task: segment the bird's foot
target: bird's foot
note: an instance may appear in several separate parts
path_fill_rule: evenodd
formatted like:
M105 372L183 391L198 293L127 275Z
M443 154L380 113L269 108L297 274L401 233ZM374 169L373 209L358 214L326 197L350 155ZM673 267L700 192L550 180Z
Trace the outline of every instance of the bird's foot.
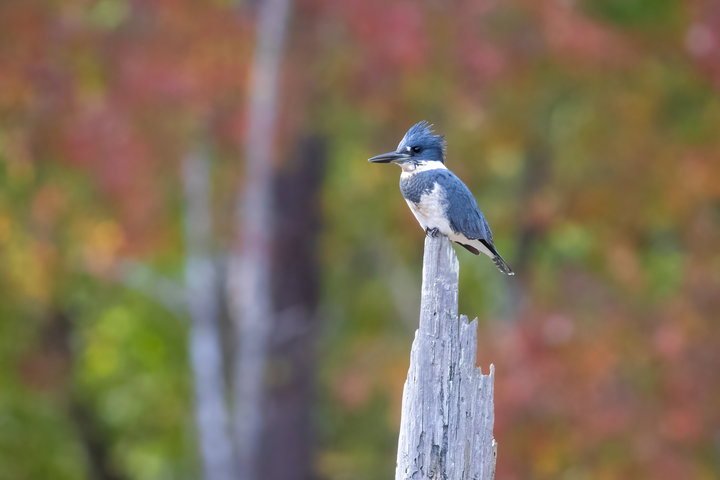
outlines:
M434 228L426 228L426 236L429 236L434 238L437 237L440 233L438 228L436 227Z

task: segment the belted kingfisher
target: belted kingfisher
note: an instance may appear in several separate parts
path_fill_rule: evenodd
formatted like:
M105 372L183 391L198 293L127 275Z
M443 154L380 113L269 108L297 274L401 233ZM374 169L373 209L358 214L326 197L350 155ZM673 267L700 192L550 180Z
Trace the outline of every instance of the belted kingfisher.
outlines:
M413 214L428 235L435 236L441 233L476 255L481 252L490 257L501 272L507 275L514 275L513 271L496 250L490 228L474 197L465 184L445 166L446 142L442 136L434 134L432 125L425 121L420 121L408 130L395 151L373 157L368 160L374 163L394 163L401 166L400 189Z

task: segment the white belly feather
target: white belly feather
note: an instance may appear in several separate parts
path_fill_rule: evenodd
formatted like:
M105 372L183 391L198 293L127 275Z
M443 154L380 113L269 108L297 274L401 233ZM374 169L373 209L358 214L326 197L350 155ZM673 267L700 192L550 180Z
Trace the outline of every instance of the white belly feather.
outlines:
M450 240L459 243L471 246L493 259L494 255L483 243L476 239L469 239L461 233L453 231L446 217L446 197L444 189L436 183L433 190L427 193L421 194L420 200L417 204L408 200L405 201L421 226L424 230L437 228L440 233L447 236Z
M422 194L418 203L416 203L406 200L411 210L423 229L430 229L437 228L439 232L447 236L451 236L452 230L445 216L446 204L446 198L444 189L436 183L433 190L427 193Z

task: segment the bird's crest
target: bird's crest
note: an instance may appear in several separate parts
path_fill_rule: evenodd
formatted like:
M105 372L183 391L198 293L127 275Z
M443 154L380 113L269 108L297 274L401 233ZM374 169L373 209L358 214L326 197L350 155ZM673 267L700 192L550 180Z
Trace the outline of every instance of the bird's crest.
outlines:
M441 150L443 162L446 154L446 141L444 136L436 134L433 129L434 125L424 120L412 126L407 132L401 141L398 147L398 151L402 150L407 146L412 146L418 144L426 145L431 144Z

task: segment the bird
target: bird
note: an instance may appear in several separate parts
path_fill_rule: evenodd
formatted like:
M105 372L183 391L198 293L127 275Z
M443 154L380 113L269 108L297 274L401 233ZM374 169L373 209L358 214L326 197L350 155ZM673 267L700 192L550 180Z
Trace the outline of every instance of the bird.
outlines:
M451 171L445 166L446 142L443 136L435 134L433 125L424 120L412 126L404 136L394 151L372 157L367 160L373 163L393 163L401 167L400 182L400 190L410 209L421 226L429 236L435 237L442 234L476 255L482 253L488 256L503 274L514 275L513 270L501 256L494 245L492 232L485 217L479 208L476 199L465 184Z

